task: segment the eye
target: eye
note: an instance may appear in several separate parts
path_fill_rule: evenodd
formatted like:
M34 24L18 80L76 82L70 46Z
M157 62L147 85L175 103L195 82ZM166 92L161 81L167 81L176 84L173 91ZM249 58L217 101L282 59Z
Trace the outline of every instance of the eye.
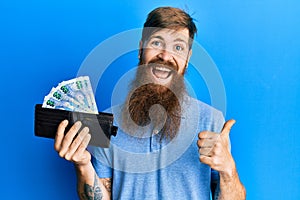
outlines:
M175 45L175 50L178 51L183 51L184 49L182 45Z
M156 47L160 47L161 46L161 42L157 40L155 40L151 42L152 46Z

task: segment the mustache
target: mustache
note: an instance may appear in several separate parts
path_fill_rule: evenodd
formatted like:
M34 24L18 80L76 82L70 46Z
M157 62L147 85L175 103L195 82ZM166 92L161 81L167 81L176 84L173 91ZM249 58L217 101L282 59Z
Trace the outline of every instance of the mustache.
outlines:
M172 70L177 72L178 71L178 67L176 63L168 61L161 60L160 58L155 58L151 60L148 63L148 65L163 65L161 66L166 67Z

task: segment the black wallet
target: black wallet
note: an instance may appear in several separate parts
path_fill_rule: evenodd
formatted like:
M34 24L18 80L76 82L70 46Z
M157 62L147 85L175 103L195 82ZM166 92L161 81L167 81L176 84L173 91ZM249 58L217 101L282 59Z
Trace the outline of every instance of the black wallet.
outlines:
M82 127L88 127L91 135L91 139L89 145L102 147L103 148L108 148L110 144L110 139L112 135L116 136L118 128L113 125L113 114L109 113L99 112L99 114L94 114L78 112L74 112L63 110L53 109L47 108L43 108L41 104L35 104L35 113L34 126L35 136L43 137L48 138L55 138L56 133L58 126L63 120L67 119L69 122L65 132L66 133L76 121L82 121Z

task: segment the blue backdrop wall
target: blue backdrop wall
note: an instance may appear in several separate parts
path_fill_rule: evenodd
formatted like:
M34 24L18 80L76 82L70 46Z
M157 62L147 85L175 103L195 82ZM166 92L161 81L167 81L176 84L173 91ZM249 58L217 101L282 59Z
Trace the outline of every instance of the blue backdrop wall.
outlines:
M300 2L296 0L252 0L240 1L236 0L224 1L193 0L185 1L113 1L68 1L40 1L36 0L20 1L1 0L0 5L0 38L1 78L0 109L2 126L1 131L1 166L0 199L76 199L76 178L72 164L60 159L53 148L53 140L35 137L33 127L34 105L42 102L45 95L61 81L75 77L86 56L101 42L118 33L142 26L148 12L158 6L170 5L185 9L195 18L199 31L196 41L201 44L213 60L222 76L227 95L226 119L234 118L238 121L231 132L232 150L241 179L247 190L247 199L300 199L300 158L299 136L300 86L299 80L300 72ZM121 57L112 64L112 68L108 69L98 85L96 95L99 111L109 106L113 87L124 72L137 63L137 52L129 52L126 58ZM196 71L191 68L187 73L200 99L207 103L211 102L207 87L201 76L193 75Z

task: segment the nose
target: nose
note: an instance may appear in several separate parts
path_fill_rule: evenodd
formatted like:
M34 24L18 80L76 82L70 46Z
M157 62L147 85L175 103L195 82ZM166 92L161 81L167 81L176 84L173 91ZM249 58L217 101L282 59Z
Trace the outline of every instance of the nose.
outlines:
M172 61L173 60L173 56L171 52L170 52L165 49L163 50L161 50L161 51L158 55L159 58L164 61Z

